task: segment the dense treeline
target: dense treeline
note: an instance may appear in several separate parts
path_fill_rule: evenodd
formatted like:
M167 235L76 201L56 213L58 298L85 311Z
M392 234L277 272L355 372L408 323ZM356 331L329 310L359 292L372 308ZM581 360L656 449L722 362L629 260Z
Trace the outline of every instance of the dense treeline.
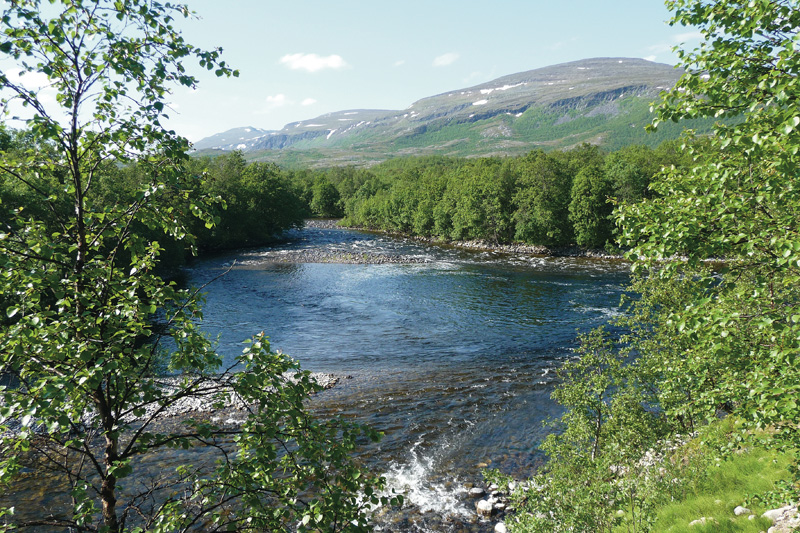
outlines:
M234 152L220 157L191 159L187 164L188 171L194 175L203 176L202 193L221 198L223 203L218 205L215 213L218 219L213 228L197 227L196 232L200 241L201 249L209 250L257 245L267 242L286 229L301 226L304 218L308 215L306 204L301 197L301 190L293 184L291 176L272 163L246 163L241 152Z
M203 252L265 244L285 230L302 225L303 219L310 216L344 217L344 224L447 240L482 240L498 243L520 242L547 246L577 245L599 248L609 245L614 239L613 204L638 202L653 194L647 189L654 175L664 166L685 167L689 162L679 142L671 140L654 149L639 144L608 154L595 146L585 145L566 151L533 151L523 157L464 159L438 157L398 158L371 168L339 167L318 171L287 171L272 163L247 162L240 151L214 157L191 158L183 163L183 172L190 177L195 194L209 204L214 223L210 228L176 197L170 213L190 228L195 241L186 242L181 235L160 238L163 265L179 265L189 257L188 244ZM142 165L106 165L98 178L99 202L108 206L129 204L147 181L151 170ZM0 180L0 208L7 211L21 205L32 217L54 226L57 215L52 208L24 197L33 190L13 179ZM2 149L11 153L35 148L41 154L53 149L36 141L29 132L2 130L0 134ZM39 174L40 188L58 190L59 175ZM145 227L139 230L153 238Z
M343 217L348 225L403 233L446 240L484 240L496 243L520 242L547 246L579 245L600 248L613 241L614 227L611 215L615 202L634 203L646 198L650 181L662 166L683 167L689 162L678 142L672 140L654 149L639 144L608 154L589 144L566 151L533 151L523 157L464 159L438 157L398 158L371 168L340 167L319 171L288 171L272 163L247 162L241 152L212 157L191 158L183 163L184 172L191 177L196 194L210 203L215 223L210 228L191 214L191 206L182 206L176 197L171 214L189 226L201 252L266 244L286 229L300 226L307 216ZM99 200L109 206L129 204L148 179L148 169L140 165L122 166L107 164L98 178ZM0 181L0 208L8 210L21 205L36 219L55 223L53 210L23 197L27 189L14 180ZM0 131L3 149L12 152L34 147L42 154L53 148L38 145L28 131ZM160 237L164 265L179 265L188 257L187 244L180 236ZM58 175L39 175L43 188L56 189Z
M664 166L684 167L688 161L678 142L668 142L654 149L639 144L608 154L593 145L583 145L568 151L533 151L523 157L511 158L451 159L439 157L403 158L387 162L367 170L347 168L299 176L299 182L311 210L319 215L344 216L347 225L400 232L445 240L484 240L496 243L523 242L529 244L552 246L578 245L600 248L612 241L614 230L612 217L613 201L635 203L647 197L650 180Z
M246 162L241 151L214 157L192 158L183 163L185 173L192 178L196 194L210 203L214 224L209 228L176 198L171 213L189 226L199 252L245 247L267 243L284 230L302 225L303 219L310 216L343 217L348 225L397 232L446 240L485 240L494 243L520 242L547 246L577 245L600 248L613 242L614 224L611 215L615 202L635 203L647 197L649 183L662 166L683 167L689 162L677 141L670 141L654 149L638 144L609 154L594 146L585 145L566 151L533 151L523 157L466 159L437 157L399 158L371 168L338 167L319 171L287 171L272 163ZM107 164L100 175L98 186L100 202L109 205L130 203L148 179L148 169L134 165L122 166ZM25 189L12 179L0 183L0 205L4 210L23 205L33 217L54 224L56 214L50 209L20 196ZM180 265L188 256L187 244L180 235L172 238L159 237L164 265ZM37 144L29 132L2 130L0 140L7 151L27 150ZM55 191L58 175L38 177ZM42 154L52 149L46 146L35 146Z
M208 203L214 224L207 227L204 221L196 217L197 205L188 204L177 195L168 195L170 215L191 230L187 235L159 235L137 221L136 231L149 239L157 239L163 249L161 253L162 265L168 267L182 264L190 255L190 247L194 246L201 252L244 247L267 243L285 230L300 226L308 215L308 203L302 199L302 188L295 185L292 176L271 163L247 163L239 151L217 157L190 158L184 162L182 171L190 182L195 198ZM12 220L11 212L21 206L27 216L43 222L50 228L56 228L60 219L71 209L69 202L57 200L62 193L63 176L57 171L31 177L27 184L7 174L0 175L0 215L5 222ZM142 163L122 166L106 163L96 178L97 201L101 207L131 204L151 178L153 169ZM0 149L11 156L24 157L24 152L34 149L41 156L54 152L54 147L38 141L30 132L0 129ZM46 191L54 198L55 204L47 204L33 199L42 191Z

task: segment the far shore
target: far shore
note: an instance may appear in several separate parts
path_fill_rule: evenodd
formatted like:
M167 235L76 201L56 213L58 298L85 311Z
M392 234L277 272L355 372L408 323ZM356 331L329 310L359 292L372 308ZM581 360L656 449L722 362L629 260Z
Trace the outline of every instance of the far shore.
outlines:
M409 235L404 233L357 226L345 226L340 224L341 218L316 218L305 220L305 228L312 228L332 229L336 228L366 231L428 244L453 247L471 250L513 254L524 254L545 257L582 257L608 259L624 259L623 253L610 253L604 250L581 247L576 245L557 247L550 247L520 243L506 244L499 244L484 240L450 241L438 238Z

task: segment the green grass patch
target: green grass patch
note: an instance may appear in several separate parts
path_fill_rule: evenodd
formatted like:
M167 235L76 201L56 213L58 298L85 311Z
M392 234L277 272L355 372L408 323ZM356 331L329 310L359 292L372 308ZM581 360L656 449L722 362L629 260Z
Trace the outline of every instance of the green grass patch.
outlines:
M694 453L707 455L702 458L704 467L696 471L698 479L688 480L687 489L683 496L657 509L652 530L667 533L713 533L727 532L758 533L766 530L773 524L760 516L768 509L757 503L750 503L746 505L757 518L750 520L747 514L738 517L734 515L735 507L748 503L752 495L759 495L779 490L781 482L790 477L788 468L792 461L792 455L759 448L747 448L734 452L724 459L716 459L714 447L704 450L702 444ZM705 516L707 520L705 525L688 526L691 522ZM623 526L616 531L628 531Z

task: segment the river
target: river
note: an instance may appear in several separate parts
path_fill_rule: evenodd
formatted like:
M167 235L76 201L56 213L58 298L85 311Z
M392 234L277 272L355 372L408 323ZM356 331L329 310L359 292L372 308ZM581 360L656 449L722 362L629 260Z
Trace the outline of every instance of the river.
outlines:
M231 270L205 288L204 329L219 341L218 351L230 361L242 350L244 340L261 330L269 334L272 346L299 360L305 369L347 376L336 387L318 394L312 405L322 416L334 414L363 421L386 433L381 443L362 452L372 467L385 474L392 487L406 494L408 508L379 527L385 531L493 531L493 522L479 522L465 487L481 483L481 468L488 466L522 478L543 460L536 448L549 430L542 423L560 413L549 397L555 378L553 371L571 355L577 334L604 323L616 314L628 273L628 264L614 259L558 258L471 251L424 244L357 231L332 228L308 228L290 233L288 240L278 246L231 253L197 261L186 272L189 284L200 286ZM371 258L402 258L411 262L364 264L302 262L304 257Z

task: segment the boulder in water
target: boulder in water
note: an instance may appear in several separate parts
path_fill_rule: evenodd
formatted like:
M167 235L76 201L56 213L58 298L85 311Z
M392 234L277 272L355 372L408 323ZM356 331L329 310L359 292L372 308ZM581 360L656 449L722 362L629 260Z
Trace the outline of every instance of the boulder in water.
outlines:
M476 510L479 515L485 517L491 517L495 510L492 502L488 500L481 500L476 503Z

